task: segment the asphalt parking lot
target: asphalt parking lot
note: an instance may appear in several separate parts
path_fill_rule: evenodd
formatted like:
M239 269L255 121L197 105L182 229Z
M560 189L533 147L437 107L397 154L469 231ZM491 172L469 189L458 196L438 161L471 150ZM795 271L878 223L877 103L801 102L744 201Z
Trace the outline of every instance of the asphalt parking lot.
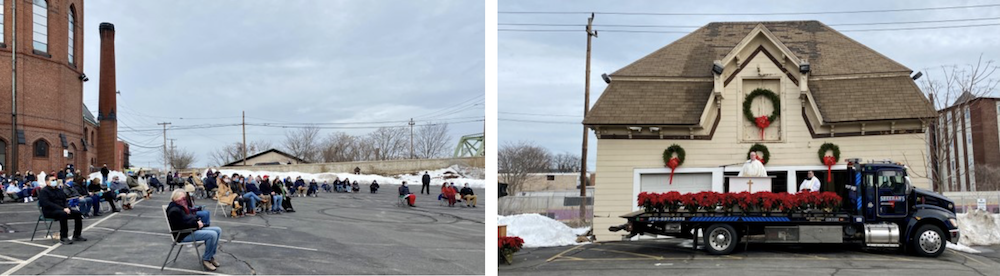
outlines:
M317 197L292 198L297 212L277 215L260 215L235 219L214 213L214 200L198 200L195 204L204 205L212 212L212 225L223 228L223 236L216 257L221 263L218 274L483 274L485 270L484 257L484 207L468 208L440 206L434 196L418 196L416 208L397 206L396 185L385 185L379 194L360 193L354 194L322 193ZM28 241L38 215L36 204L10 203L0 205L0 245L0 274L206 274L192 249L184 248L176 263L168 264L165 270L159 270L170 247L170 239L161 206L168 203L168 192L137 203L135 209L84 220L84 235L89 241L60 246L55 240L43 238L45 230L40 230L34 241ZM58 232L58 222L52 230ZM477 188L476 193L482 195L483 191Z
M978 248L984 254L973 254L948 250L938 258L925 258L902 254L892 251L865 251L843 245L770 245L752 244L745 250L741 249L731 255L719 256L707 255L704 251L691 249L690 240L676 239L658 239L627 242L608 242L565 247L541 248L526 248L517 253L513 265L499 265L499 273L509 275L641 275L657 274L688 275L887 275L1000 275L1000 248Z

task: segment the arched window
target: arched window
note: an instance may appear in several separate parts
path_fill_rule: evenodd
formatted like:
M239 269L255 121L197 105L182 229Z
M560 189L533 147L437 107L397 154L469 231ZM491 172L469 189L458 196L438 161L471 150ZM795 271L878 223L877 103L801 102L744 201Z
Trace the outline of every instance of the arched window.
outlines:
M75 22L76 24L75 15L75 7L71 5L69 10L68 17L68 43L67 41L68 49L68 60L71 65L75 65L75 58L74 60L75 52Z
M47 52L48 35L47 2L46 0L33 0L33 48L38 51Z
M87 144L92 144L92 143L89 138L90 137L89 134L90 133L88 128L85 127L84 135L84 139Z
M35 142L34 143L34 156L37 157L48 157L49 153L49 143L44 140L40 139Z

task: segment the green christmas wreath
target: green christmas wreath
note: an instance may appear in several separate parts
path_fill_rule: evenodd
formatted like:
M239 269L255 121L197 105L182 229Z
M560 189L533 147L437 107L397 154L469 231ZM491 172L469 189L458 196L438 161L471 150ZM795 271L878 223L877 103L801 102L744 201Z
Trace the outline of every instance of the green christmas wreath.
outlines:
M768 122L774 122L780 115L780 97L772 91L767 89L759 88L754 90L749 94L746 97L743 103L743 112L746 119L752 123L759 124L751 109L753 100L761 96L768 98L772 103L773 107L773 111L767 118Z
M663 160L665 164L669 164L670 159L673 158L675 153L679 163L675 166L680 166L684 162L685 158L685 151L682 147L677 144L672 144L671 146L664 150L663 155Z

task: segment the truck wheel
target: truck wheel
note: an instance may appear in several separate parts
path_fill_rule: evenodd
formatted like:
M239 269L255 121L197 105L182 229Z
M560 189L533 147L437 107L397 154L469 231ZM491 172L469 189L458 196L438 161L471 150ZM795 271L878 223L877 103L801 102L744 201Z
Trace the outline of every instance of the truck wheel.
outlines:
M704 237L704 247L707 253L711 255L727 255L734 251L738 243L738 235L734 228L727 224L713 224L706 229Z
M938 226L926 224L918 228L914 233L911 247L918 256L929 257L936 257L942 254L946 248L943 233Z

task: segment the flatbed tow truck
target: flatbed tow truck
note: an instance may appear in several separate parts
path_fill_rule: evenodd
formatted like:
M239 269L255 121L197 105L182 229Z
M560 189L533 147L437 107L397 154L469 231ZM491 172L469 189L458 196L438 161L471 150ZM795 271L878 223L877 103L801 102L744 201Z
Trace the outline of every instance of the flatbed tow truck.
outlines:
M698 231L702 230L704 247L708 254L723 255L732 253L740 243L796 243L819 244L854 244L870 248L898 248L905 252L911 252L919 256L936 257L942 254L946 247L946 242L957 243L960 237L953 201L937 193L912 187L904 167L889 161L860 164L859 159L848 159L848 174L852 179L841 196L844 208L836 213L819 211L786 213L772 212L724 213L714 212L653 212L637 211L622 216L628 223L608 228L613 232L624 230L630 233L623 238L629 239L638 235L660 235L694 239L694 249L698 246Z

